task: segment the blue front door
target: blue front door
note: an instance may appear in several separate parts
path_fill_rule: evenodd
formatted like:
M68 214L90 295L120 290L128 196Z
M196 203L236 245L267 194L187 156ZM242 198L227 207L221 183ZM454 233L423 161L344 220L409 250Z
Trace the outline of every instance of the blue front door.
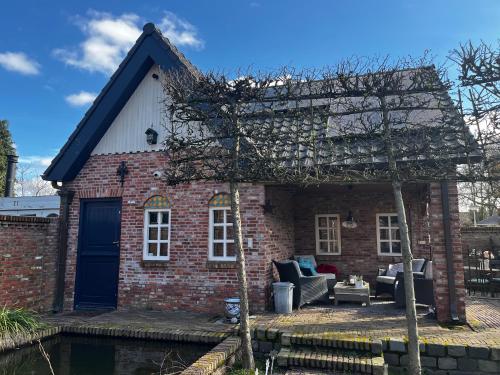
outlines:
M119 265L121 206L121 200L89 200L80 201L80 216L75 293L75 309L85 309L116 308L117 300Z

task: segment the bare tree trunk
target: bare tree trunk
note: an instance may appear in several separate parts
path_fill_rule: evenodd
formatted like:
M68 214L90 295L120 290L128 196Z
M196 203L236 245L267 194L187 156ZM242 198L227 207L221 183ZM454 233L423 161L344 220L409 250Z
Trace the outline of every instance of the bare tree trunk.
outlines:
M395 150L392 137L391 121L389 117L388 109L385 96L380 96L380 101L383 119L384 132L388 161L388 165L392 180L393 191L398 218L400 233L401 248L403 257L404 281L407 325L408 335L409 375L421 375L421 368L418 337L418 329L416 313L414 286L412 267L412 257L408 227L404 205L401 183L398 172L398 167L394 150Z
M409 234L401 186L401 182L397 180L393 180L392 184L398 218L403 259L404 275L405 300L406 304L406 315L408 335L409 374L414 375L421 375L421 368L418 337L418 329L415 302L416 304L412 268L412 257Z
M237 259L240 306L240 334L242 342L242 360L244 368L249 369L253 369L255 367L251 343L249 313L248 290L246 272L245 257L244 252L241 225L239 187L237 182L230 182L231 202L231 206L233 219L234 243L237 255Z

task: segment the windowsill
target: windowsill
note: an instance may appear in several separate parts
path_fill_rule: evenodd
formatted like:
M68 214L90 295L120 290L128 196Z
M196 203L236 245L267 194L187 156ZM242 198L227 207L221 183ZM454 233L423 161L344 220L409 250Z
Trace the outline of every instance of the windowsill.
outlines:
M383 257L393 257L397 258L398 257L402 257L402 254L391 254L391 253L389 254L379 253L378 256Z
M237 266L236 261L220 260L208 260L206 264L207 268L210 269L235 269Z
M142 259L141 262L141 266L144 267L160 267L168 265L169 261L170 260L158 260L146 259Z

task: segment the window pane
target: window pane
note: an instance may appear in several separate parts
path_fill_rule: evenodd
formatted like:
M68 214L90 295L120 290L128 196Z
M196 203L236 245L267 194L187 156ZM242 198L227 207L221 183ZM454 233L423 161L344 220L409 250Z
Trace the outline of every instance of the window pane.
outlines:
M321 240L325 240L329 239L327 237L327 230L325 229L320 229L319 232L319 239Z
M158 213L156 212L150 212L149 215L149 223L152 224L157 224L158 222Z
M329 229L329 238L330 240L334 240L335 238L335 234L333 229Z
M162 219L161 217L161 223L164 224L169 224L169 212L163 212L161 215Z
M329 217L328 220L328 226L334 228L335 228L336 217Z
M148 255L151 256L156 256L157 254L157 244L155 243L149 243L148 246Z
M389 230L387 229L380 229L380 239L383 240L388 240L389 238Z
M160 246L160 256L168 256L168 244L166 243L161 243Z
M321 217L319 218L318 219L318 226L321 227L327 227L327 218L325 217Z
M400 240L399 231L399 229L391 229L391 239L394 240Z
M398 217L396 216L391 216L391 226L397 226L398 224Z
M217 240L223 240L224 231L224 227L222 226L218 226L213 228L214 230L214 239Z
M390 253L390 251L389 242L381 242L380 245L380 249L381 253Z
M213 213L213 219L214 223L223 223L224 217L224 211L222 210L214 210Z
M231 223L233 222L232 211L229 209L225 210L226 212L226 221L227 223Z
M227 256L231 257L236 255L235 252L235 250L234 243L227 243L226 247L227 255Z
M386 227L388 226L388 217L386 216L379 216L379 226Z
M213 247L214 256L218 257L222 257L224 255L223 252L223 243L215 243L214 242Z
M168 235L168 228L161 228L161 235L160 239L163 240L169 240Z
M232 240L234 238L233 231L233 227L231 226L227 226L226 229L226 240Z
M328 252L328 242L326 241L320 241L319 244L320 252Z
M332 253L336 253L337 251L337 242L335 241L330 241L329 244L329 252Z
M158 239L158 228L154 227L150 227L148 236L149 235L148 239L151 240L157 241Z
M397 254L401 253L401 247L400 242L392 242L392 252L395 253L399 253Z

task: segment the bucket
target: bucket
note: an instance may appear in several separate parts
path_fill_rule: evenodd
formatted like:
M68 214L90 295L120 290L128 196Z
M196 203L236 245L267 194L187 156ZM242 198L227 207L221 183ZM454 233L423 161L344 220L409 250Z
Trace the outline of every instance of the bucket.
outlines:
M273 285L274 298L275 310L276 313L284 314L288 314L292 313L293 299L293 292L294 284L289 282L274 282Z

